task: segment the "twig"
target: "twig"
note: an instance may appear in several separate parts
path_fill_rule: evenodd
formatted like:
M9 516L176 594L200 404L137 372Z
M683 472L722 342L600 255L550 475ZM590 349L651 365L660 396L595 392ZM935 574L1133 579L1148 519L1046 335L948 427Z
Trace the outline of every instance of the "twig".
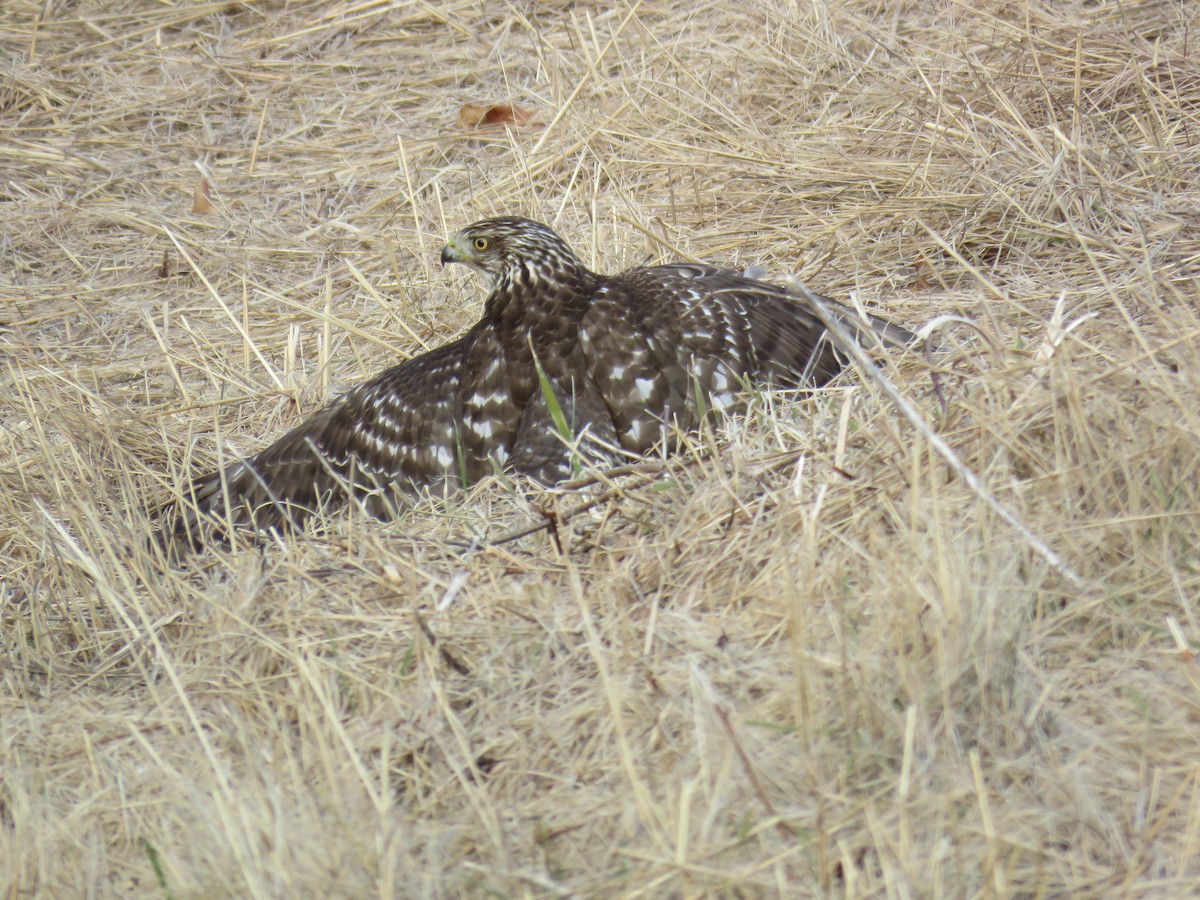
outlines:
M1078 574L1044 541L1040 538L983 485L982 481L961 459L945 440L940 437L915 408L883 374L822 300L797 279L788 279L799 300L809 304L840 348L852 358L860 371L877 384L893 404L928 441L973 493L1014 529L1024 542L1057 572L1075 587L1084 588L1088 583Z
M556 509L542 509L542 519L516 528L480 545L486 547L498 546L548 529L552 530L557 544L559 539L557 532L558 526L564 525L578 515L624 493L628 488L615 485L573 508L563 511ZM654 461L648 463L627 465L599 471L559 485L557 490L561 492L576 491L597 483L610 483L613 479L630 475L638 475L647 481L667 468L663 462ZM561 543L558 547L561 554Z
M457 673L461 675L471 675L471 668L461 661L457 657L444 647L440 645L436 636L424 618L418 612L414 612L415 619L421 632L432 647L436 649L444 662Z

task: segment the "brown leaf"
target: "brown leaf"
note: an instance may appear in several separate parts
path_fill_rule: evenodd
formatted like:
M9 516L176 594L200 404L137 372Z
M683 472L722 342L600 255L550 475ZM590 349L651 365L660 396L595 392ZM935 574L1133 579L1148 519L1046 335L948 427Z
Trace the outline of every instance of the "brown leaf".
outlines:
M531 123L535 112L513 104L500 104L490 105L467 103L460 108L456 124L460 130L503 125L517 125Z
M193 198L192 213L205 214L213 211L215 208L211 198L211 189L207 178L202 178L197 184L193 193Z
M908 285L909 289L916 291L930 290L933 286L933 282L932 278L933 274L932 266L926 260L918 260L912 267L914 273Z
M463 130L475 127L481 122L486 111L487 107L478 104L466 103L460 108L456 122L456 127Z

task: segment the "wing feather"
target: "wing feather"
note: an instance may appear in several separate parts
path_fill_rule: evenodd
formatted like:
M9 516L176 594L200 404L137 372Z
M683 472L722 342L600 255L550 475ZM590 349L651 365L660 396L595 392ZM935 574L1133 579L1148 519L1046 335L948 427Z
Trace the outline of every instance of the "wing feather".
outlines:
M664 428L674 425L687 430L696 427L701 412L697 388L707 406L728 407L745 384L756 383L787 387L819 386L842 370L845 361L826 335L824 327L809 304L785 287L748 277L732 269L687 263L638 268L601 281L582 324L580 337L587 370L608 406L620 441L629 451L644 452L663 436ZM863 318L842 304L825 301L859 337L873 331L889 346L902 346L916 339L908 331L878 317Z
M637 268L616 276L592 274L547 227L519 219L496 219L471 226L491 235L494 253L478 258L457 238L443 252L443 261L477 262L495 280L481 320L458 340L387 370L344 395L252 457L195 480L174 504L160 534L197 544L206 521L219 529L280 527L357 496L376 513L393 507L396 492L409 493L440 480L483 477L496 462L549 482L567 475L573 460L558 431L561 424L602 457L619 443L625 451L645 453L675 427L693 430L705 409L728 406L747 383L800 387L824 383L845 365L808 302L786 288L730 269L684 263ZM909 344L914 335L882 319L862 316L834 301L825 301L859 337L873 332L889 347Z
M252 457L197 479L184 492L183 502L175 504L164 532L198 546L202 530L200 520L217 521L219 530L227 526L261 529L300 524L319 509L344 502L351 495L373 495L380 503L388 503L382 489L410 491L441 478L458 476L460 469L458 424L461 420L461 397L458 388L462 377L464 338L388 369L351 390Z
M819 317L803 299L785 287L745 276L733 269L691 264L675 264L641 268L625 274L632 294L655 296L658 309L677 309L683 320L682 329L686 346L700 361L723 355L739 377L753 381L769 380L788 387L822 384L843 369L845 361L829 341ZM880 317L868 316L865 320L855 311L829 298L820 297L854 334L862 339L872 332L887 346L904 347L916 339L910 332Z

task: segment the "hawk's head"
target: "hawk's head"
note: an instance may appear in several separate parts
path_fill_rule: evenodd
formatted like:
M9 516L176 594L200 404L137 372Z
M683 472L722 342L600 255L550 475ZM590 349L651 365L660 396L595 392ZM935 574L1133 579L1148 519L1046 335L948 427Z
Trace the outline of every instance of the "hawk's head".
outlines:
M441 254L442 263L462 263L480 272L492 282L532 283L558 280L563 275L573 275L584 268L582 264L562 239L545 225L519 217L499 217L477 222L462 230L447 243Z

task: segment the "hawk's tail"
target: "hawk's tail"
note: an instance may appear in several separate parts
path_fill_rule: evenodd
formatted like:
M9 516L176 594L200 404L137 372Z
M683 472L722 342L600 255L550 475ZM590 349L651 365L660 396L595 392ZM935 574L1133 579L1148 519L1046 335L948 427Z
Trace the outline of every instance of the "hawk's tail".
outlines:
M847 356L827 329L810 299L802 291L770 285L746 309L750 322L750 337L759 356L762 372L779 384L795 387L821 385L836 375L845 367ZM828 298L814 294L815 299L867 350L897 350L913 346L919 338L901 326L881 317L863 313Z
M856 310L818 294L814 294L843 326L868 349L875 347L877 340L886 349L903 349L915 345L918 340L917 335L900 325L878 316ZM811 307L808 298L795 292L795 298Z

